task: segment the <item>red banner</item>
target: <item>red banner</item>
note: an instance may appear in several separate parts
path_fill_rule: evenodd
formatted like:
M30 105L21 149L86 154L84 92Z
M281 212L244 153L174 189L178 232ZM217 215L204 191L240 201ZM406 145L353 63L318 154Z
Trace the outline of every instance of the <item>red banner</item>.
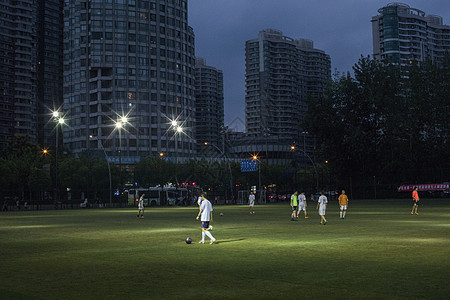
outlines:
M409 185L403 185L397 188L397 191L400 192L413 191L415 187L418 187L419 192L420 191L440 191L449 190L450 188L450 184L448 183L444 183L440 184L429 184Z

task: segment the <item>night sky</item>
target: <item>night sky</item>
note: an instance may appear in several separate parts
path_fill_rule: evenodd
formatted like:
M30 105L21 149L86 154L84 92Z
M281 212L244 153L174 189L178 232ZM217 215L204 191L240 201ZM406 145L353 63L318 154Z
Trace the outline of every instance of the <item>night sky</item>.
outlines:
M372 55L372 36L371 17L378 14L377 10L391 2L387 1L365 0L189 0L189 25L194 28L196 39L196 55L205 58L207 64L224 71L225 117L225 124L235 129L244 130L245 114L245 41L256 38L260 30L271 28L281 30L284 35L294 38L306 38L314 41L314 47L323 50L331 56L332 71L344 72L351 71L353 66L361 56ZM413 8L421 9L424 13L442 16L444 24L450 25L450 0L412 0L404 3Z

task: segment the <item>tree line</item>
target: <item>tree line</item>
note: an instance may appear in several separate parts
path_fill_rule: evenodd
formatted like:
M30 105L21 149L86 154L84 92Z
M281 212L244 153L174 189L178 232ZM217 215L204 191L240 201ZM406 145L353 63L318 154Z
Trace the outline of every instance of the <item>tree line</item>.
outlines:
M353 68L353 74L336 74L322 98L309 100L309 109L303 125L316 138L318 155L328 161L336 186L359 186L365 189L372 185L385 186L379 192L390 193L397 184L441 183L450 180L450 146L449 141L450 125L450 55L446 54L443 64L438 65L429 60L421 63L412 62L406 67L383 65L378 61L369 57L361 57ZM357 193L364 194L364 190Z
M104 154L97 152L83 152L75 155L65 150L60 149L57 163L55 150L44 151L38 144L29 141L25 136L18 136L9 140L6 149L0 154L0 199L7 200L9 205L14 205L15 198L25 201L30 205L41 204L54 204L60 206L68 204L77 205L87 196L90 203L108 203L110 198L110 188L108 164ZM183 187L187 185L195 186L200 190L208 193L213 200L217 195L220 199L237 200L238 190L248 190L259 183L258 172L241 172L240 163L235 161L212 161L205 158L193 160L182 163L175 163L159 155L144 158L130 169L122 168L112 163L110 165L112 202L126 204L126 197L123 190L136 186L145 188L170 184L174 186ZM290 192L295 184L295 180L309 182L301 176L311 177L315 175L304 169L302 175L295 176L296 166L268 166L262 162L261 181L265 187L268 182L277 187L278 191L285 193ZM268 194L277 192L275 188L269 189Z

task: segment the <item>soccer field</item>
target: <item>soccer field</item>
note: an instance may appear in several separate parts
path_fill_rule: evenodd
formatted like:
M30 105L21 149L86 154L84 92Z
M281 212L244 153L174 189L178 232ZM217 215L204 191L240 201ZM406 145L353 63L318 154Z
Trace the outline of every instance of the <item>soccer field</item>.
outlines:
M423 199L417 216L410 215L411 204L408 200L351 201L346 220L339 219L338 203L330 203L327 210L328 225L321 225L314 202L308 208L310 218L291 222L289 204L256 205L256 215L249 215L247 206L214 206L213 233L217 244L197 244L201 237L200 222L195 219L199 208L158 207L146 209L145 219L136 219L136 209L96 209L45 211L5 212L0 214L0 299L134 299L138 298L165 299L206 299L223 298L246 299L342 298L397 299L448 299L450 292L450 200L429 200ZM189 235L194 242L188 246L184 241Z

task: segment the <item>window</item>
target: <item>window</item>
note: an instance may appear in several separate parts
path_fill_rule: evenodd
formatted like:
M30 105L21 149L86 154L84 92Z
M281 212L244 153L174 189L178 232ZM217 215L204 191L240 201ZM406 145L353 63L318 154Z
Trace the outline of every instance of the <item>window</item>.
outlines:
M96 40L104 38L103 37L103 32L92 32L92 39Z
M116 25L116 29L126 29L126 22L122 21L116 21L115 23Z

